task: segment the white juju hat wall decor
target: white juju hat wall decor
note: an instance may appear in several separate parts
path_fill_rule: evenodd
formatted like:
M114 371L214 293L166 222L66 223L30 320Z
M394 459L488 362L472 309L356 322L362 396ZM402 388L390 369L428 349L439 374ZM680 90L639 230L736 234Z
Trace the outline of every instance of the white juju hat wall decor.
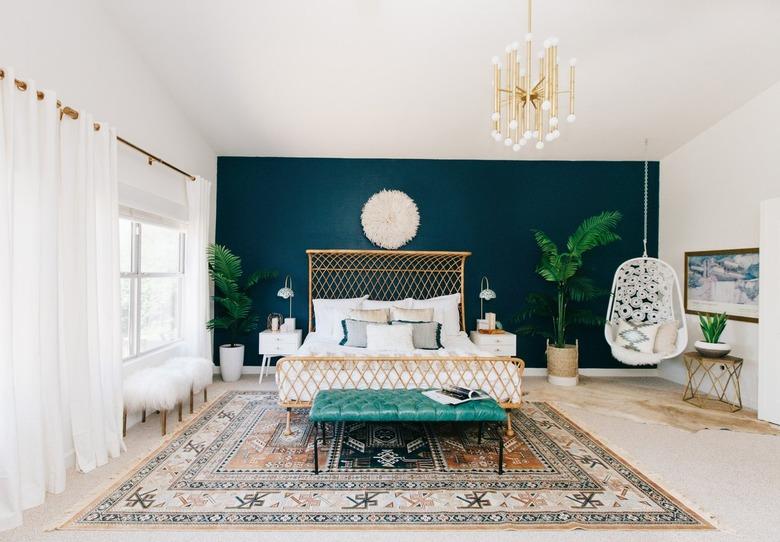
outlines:
M406 193L396 190L389 190L385 189L371 196L365 204L362 211L361 218L362 227L367 238L377 246L387 249L397 249L412 240L416 235L420 220L418 209L415 203Z

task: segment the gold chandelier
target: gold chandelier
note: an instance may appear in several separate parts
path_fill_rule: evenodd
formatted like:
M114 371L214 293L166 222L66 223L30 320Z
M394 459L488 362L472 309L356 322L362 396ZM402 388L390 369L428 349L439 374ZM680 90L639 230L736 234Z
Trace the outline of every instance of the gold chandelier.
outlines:
M525 66L521 57L518 41L506 46L506 68L503 69L498 56L493 57L493 112L491 117L493 128L491 137L516 151L534 140L536 149L542 150L547 142L555 141L560 135L559 126L559 95L568 94L568 115L566 120L571 123L576 120L574 109L576 58L569 60L569 78L568 91L559 90L558 37L550 37L544 41L544 51L538 54L538 73L535 79L532 72L532 32L531 28L532 0L528 0L528 30L525 36Z

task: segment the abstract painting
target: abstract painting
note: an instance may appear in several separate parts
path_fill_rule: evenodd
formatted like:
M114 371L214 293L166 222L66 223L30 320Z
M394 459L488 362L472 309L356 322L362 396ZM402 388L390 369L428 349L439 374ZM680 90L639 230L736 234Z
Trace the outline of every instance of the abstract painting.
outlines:
M759 278L759 252L758 248L692 252L685 253L685 311L692 314L707 313L726 313L731 319L754 322L758 322Z

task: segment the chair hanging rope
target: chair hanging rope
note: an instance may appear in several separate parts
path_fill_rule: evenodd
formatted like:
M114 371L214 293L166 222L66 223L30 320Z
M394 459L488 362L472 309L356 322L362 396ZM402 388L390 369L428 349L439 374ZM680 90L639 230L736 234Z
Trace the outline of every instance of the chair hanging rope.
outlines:
M613 357L622 363L630 365L654 365L665 359L676 357L683 352L687 345L687 329L684 313L684 307L678 277L673 268L667 263L659 259L648 256L647 248L648 232L648 161L644 160L643 202L643 252L641 257L627 260L618 267L615 273L609 299L604 329L605 339L611 347ZM622 321L631 322L634 328L641 326L651 327L674 323L677 334L673 347L662 349L654 342L651 350L637 347L634 343L625 340L618 343L618 336L632 331L619 331Z

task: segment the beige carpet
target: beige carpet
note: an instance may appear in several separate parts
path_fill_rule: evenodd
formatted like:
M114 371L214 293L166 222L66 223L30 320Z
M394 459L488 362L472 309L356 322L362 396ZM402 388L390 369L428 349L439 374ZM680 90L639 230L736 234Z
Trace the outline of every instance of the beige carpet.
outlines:
M692 541L776 541L780 523L777 517L777 504L780 500L780 439L771 435L721 430L685 430L656 423L639 423L618 415L604 415L584 407L568 406L565 412L576 422L601 438L607 445L622 453L643 471L716 517L719 531L656 533L634 532L523 532L523 541ZM106 541L195 541L222 542L258 540L257 533L229 532L174 532L160 533L138 532L45 532L46 528L59 524L89 500L103 491L116 479L161 443L154 415L148 424L131 428L127 440L128 452L110 464L89 474L72 473L69 477L67 492L50 496L46 505L26 512L24 527L0 534L1 541L56 541L79 542ZM262 533L262 541L326 542L331 541L410 542L420 540L418 532L312 532ZM618 393L638 385L665 393L672 384L656 379L614 379L610 385ZM474 533L452 531L445 533L425 533L426 542L474 542ZM258 389L256 379L248 376L235 385L217 384L212 391L214 398L224 389ZM530 394L545 392L547 386L541 378L527 378ZM516 541L520 535L509 532L492 532L490 542ZM578 392L569 390L568 405ZM263 387L270 390L272 379L267 378Z

